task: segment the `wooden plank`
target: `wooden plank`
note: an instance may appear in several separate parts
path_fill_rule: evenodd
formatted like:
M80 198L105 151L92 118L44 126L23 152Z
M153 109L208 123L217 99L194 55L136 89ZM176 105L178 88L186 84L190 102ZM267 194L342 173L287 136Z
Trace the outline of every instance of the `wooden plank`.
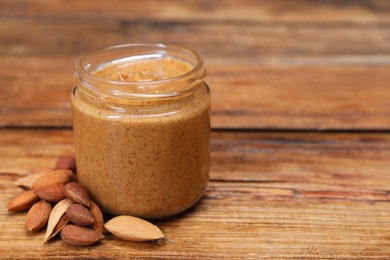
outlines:
M366 66L339 65L313 66L281 66L263 65L205 64L208 71L207 81L212 89L212 128L284 129L390 129L390 109L388 102L390 95L388 84L390 77L388 65ZM71 126L70 93L73 87L73 73L76 57L66 56L38 57L0 57L0 126Z
M54 1L46 0L35 1L17 0L2 0L0 4L0 17L21 17L67 19L93 19L97 20L106 19L137 20L146 20L165 21L169 20L182 21L219 21L232 20L236 21L289 22L311 22L315 21L328 22L356 22L361 23L390 21L389 1L383 0L351 1L334 0L322 1L302 0L298 1L268 0L263 1L249 0L242 0L238 3L234 0L221 0L217 1L199 0L188 0L184 2L170 0L162 2L157 0L131 1L113 0L109 2L102 0L91 2L87 0Z
M224 182L249 182L261 183L264 188L272 190L276 188L291 192L300 197L334 198L334 194L328 195L322 192L330 191L342 198L349 198L355 200L362 200L366 197L381 200L389 200L390 178L388 171L390 167L390 135L375 133L313 133L231 132L212 132L211 153L212 165L210 180ZM34 168L49 167L53 165L57 157L64 154L70 154L74 152L72 130L14 130L0 130L0 169L5 169L10 178L15 179L26 173L17 171L21 168L25 170Z
M168 240L160 243L138 243L119 240L110 235L97 246L85 248L76 248L66 245L61 241L57 240L45 245L42 240L43 233L29 234L24 230L24 214L7 214L2 206L0 212L0 225L8 228L1 230L0 243L2 248L0 258L26 258L73 257L113 258L144 257L157 257L186 259L191 258L216 259L228 258L263 259L300 259L304 258L317 259L384 259L390 255L389 228L390 223L388 202L356 202L316 200L312 201L290 198L268 201L259 196L254 200L250 197L257 192L253 189L248 194L244 183L222 196L213 189L221 185L218 183L212 183L202 201L189 211L179 216L155 222L167 236ZM12 197L16 190L2 190L1 197L2 203ZM213 193L218 193L217 199ZM234 200L237 195L240 200Z
M234 181L261 182L268 187L291 188L301 196L309 196L313 195L328 197L320 192L329 190L341 192L337 195L359 200L360 192L373 195L377 192L379 197L389 200L390 176L388 172L389 167L390 139L388 134L368 133L303 133L241 132L224 133L216 132L212 137L212 179L220 181ZM302 192L301 188L308 189Z
M246 128L305 129L388 129L390 122L388 111L388 102L390 95L387 82L389 82L389 67L385 66L368 67L362 66L289 67L235 66L222 66L210 67L209 81L213 89L213 126L228 128L232 126Z
M305 24L273 23L269 24L247 23L217 23L179 22L121 21L109 20L104 22L71 20L67 21L55 20L50 21L31 19L10 18L0 20L0 55L5 56L24 55L45 55L72 54L78 56L95 49L122 43L137 42L157 42L170 43L182 45L198 51L207 61L227 64L248 63L255 64L267 62L273 64L286 60L291 63L291 59L296 63L305 58L315 58L320 62L319 57L334 57L340 55L339 62L343 61L343 56L350 56L363 58L368 56L366 63L389 63L390 47L387 43L390 36L389 24L380 25L374 24L327 24L309 23Z
M385 171L389 150L390 136L386 134L273 133L257 132L252 133L214 132L212 146L212 180L204 197L194 208L178 216L154 222L164 231L168 239L160 243L134 243L119 240L110 235L98 246L86 248L74 248L56 240L48 244L42 242L43 233L29 234L24 230L25 214L7 214L4 204L20 190L11 183L21 176L10 171L0 173L0 234L0 258L20 257L25 258L71 257L103 257L110 258L147 257L220 259L224 258L269 259L281 258L286 259L382 259L390 256L390 241L389 174ZM26 168L52 165L56 156L73 151L71 130L0 130L0 168ZM326 164L333 164L332 175L326 173L320 168L326 168ZM360 197L345 197L347 190L354 190ZM316 194L311 184L318 184ZM253 171L256 167L257 181ZM238 166L239 171L233 169Z
M124 20L118 16L119 8L106 13L113 16L102 23L88 17L97 17L107 5L102 2L95 4L84 20L81 15L87 7L86 2L78 2L60 12L64 8L62 2L46 2L3 1L1 10L7 10L0 24L0 68L2 72L0 95L0 126L71 126L71 118L68 100L73 83L70 77L75 59L85 52L108 45L132 41L161 41L180 44L193 48L204 56L210 72L209 81L214 91L212 127L216 128L319 129L388 129L389 125L387 100L388 92L385 83L388 79L386 71L390 61L389 34L385 2L353 3L344 3L336 1L324 3L314 2L315 9L310 5L290 3L284 7L281 2L266 2L258 6L258 2L250 1L238 8L234 8L235 4L229 1L217 8L202 2L190 2L180 7L184 13L194 13L194 17L201 14L204 9L223 14L229 22L216 19L206 20L183 20L175 15L177 10L172 2L168 2L160 17L156 11L157 6L153 1L139 5L138 13L149 10L150 18ZM249 10L262 10L268 22L236 20ZM335 20L324 18L342 8L347 20L340 20L341 16ZM370 68L345 69L335 66L353 66L357 64L381 66ZM296 20L300 12L306 19L320 17L315 23ZM329 69L306 69L307 65L314 66L333 66ZM303 66L303 68L290 69L283 66ZM50 12L62 19L51 19ZM365 86L375 84L372 91ZM367 72L373 71L373 79ZM41 17L36 10L42 10ZM367 100L369 105L361 106ZM153 20L154 15L161 18ZM100 41L86 40L96 38Z

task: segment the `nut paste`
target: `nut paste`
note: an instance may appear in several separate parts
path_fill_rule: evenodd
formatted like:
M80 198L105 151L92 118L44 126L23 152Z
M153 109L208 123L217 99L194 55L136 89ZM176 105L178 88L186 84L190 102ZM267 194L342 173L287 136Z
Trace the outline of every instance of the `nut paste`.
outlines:
M181 47L158 45L122 45L96 54L92 54L80 60L76 74L76 87L72 96L72 103L74 119L74 132L78 181L87 188L94 200L107 212L120 215L126 214L146 218L158 218L165 217L181 212L195 203L202 195L207 185L209 176L210 108L210 96L209 89L203 80L205 74L199 56ZM138 55L134 49L139 50L143 55ZM110 61L104 60L107 56L111 57ZM125 56L127 50L131 55ZM110 51L115 53L111 56Z

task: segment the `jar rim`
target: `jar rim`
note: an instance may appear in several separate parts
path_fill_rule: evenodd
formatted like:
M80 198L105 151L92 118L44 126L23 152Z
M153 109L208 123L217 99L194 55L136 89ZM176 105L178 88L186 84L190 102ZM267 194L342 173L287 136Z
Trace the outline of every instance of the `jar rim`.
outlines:
M129 44L123 44L111 46L90 52L79 58L76 64L76 74L75 72L76 81L82 79L88 82L95 82L103 84L113 85L122 87L125 86L150 86L169 83L175 81L179 81L193 78L198 79L203 79L205 76L205 71L203 68L203 59L193 50L180 46L172 44L154 43L131 43ZM128 49L132 49L135 48L149 48L159 54L166 53L170 50L188 54L192 56L195 60L192 69L182 74L164 79L145 81L126 81L114 80L96 76L87 70L91 64L87 61L97 55L112 51L116 51ZM150 97L158 98L161 97L169 97L176 96L189 91L188 90L169 93L137 93L129 92L125 94L129 96L141 98ZM94 87L88 89L94 93L98 92ZM129 55L129 57L135 56L137 55Z

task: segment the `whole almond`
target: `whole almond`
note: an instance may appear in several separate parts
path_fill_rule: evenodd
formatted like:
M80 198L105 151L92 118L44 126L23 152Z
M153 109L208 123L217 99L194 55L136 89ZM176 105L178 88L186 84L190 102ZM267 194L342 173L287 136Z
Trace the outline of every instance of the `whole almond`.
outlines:
M74 173L76 170L76 162L74 156L60 156L57 160L55 165L55 169L68 169L73 171Z
M63 199L54 206L50 214L47 227L46 232L44 239L44 241L48 241L49 239L53 237L52 234L55 228L59 222L69 206L73 204L73 202L67 199Z
M89 208L91 205L91 201L87 191L86 191L84 187L83 187L77 183L73 182L68 182L64 187L64 193L65 197L74 202L85 206Z
M21 193L14 198L8 203L7 210L11 212L19 212L28 210L33 204L39 200L39 198L33 191L29 190Z
M43 200L45 200L51 202L58 202L64 199L64 194L63 189L64 191L64 185L62 184L53 184L55 185L50 185L41 187L35 190L34 191L37 196Z
M158 227L142 219L130 216L117 216L108 221L104 226L110 232L116 236L122 239L132 241L146 241L160 239L164 237L164 235Z
M92 214L87 208L82 205L78 204L74 204L72 205L71 205L67 208L66 215L70 221L77 225L82 226L88 226L92 225L95 220L94 216Z
M71 170L55 170L46 174L41 177L32 185L32 189L37 189L46 186L56 184L64 184L68 182L72 176L73 174Z
M92 227L96 230L101 233L103 233L104 229L104 220L102 212L98 206L95 202L91 200L91 204L90 211L94 217L94 222L92 225Z
M33 205L30 209L27 214L25 225L28 231L33 232L37 231L44 227L45 226L47 222L52 208L50 203L42 200Z
M104 235L103 235L99 232L93 229L79 226L71 224L68 224L62 229L61 233L61 237L63 241L69 244L77 246L86 246L91 245L96 243L100 240L104 238Z
M15 185L28 189L31 189L32 185L41 177L47 173L51 171L51 169L47 168L41 168L43 169L38 169L33 171L26 176L22 178L21 178L14 182Z
M68 225L69 220L67 216L66 215L66 214L63 215L62 216L53 230L51 235L46 239L49 240L57 235L62 229L67 223Z

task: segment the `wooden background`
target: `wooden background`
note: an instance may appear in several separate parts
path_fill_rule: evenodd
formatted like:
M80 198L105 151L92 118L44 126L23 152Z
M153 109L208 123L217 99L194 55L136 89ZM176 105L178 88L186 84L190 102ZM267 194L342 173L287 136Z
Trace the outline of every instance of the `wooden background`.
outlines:
M92 257L125 258L138 256L189 259L193 258L336 259L390 259L390 0L349 1L341 0L320 1L190 0L186 1L56 0L25 1L21 0L0 0L0 258ZM194 49L204 57L208 74L207 81L212 89L212 161L211 182L202 201L183 215L155 222L169 238L163 243L130 243L110 236L97 246L86 248L76 248L65 245L59 239L45 246L42 241L43 233L29 234L23 229L25 214L8 214L5 209L6 202L20 191L12 182L28 173L24 170L53 165L56 156L74 152L71 125L70 92L74 85L72 76L76 59L86 52L111 45L132 42L159 42L179 44Z

